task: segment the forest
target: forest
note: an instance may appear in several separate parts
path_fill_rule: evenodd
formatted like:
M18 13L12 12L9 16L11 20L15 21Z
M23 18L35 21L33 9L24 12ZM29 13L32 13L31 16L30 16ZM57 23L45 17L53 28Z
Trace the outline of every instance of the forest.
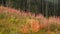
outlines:
M53 16L56 15L56 16L60 16L60 13L59 12L60 12L59 8L60 9L59 5L60 6L59 2L58 2L59 0L0 0L1 1L0 4L2 4L3 6L12 7L12 8L16 8L16 9L24 10L24 11L29 11L36 14L42 13L43 15L46 16L46 13L48 14L48 16ZM47 11L47 12L46 12Z
M60 1L58 0L0 0L0 34L60 34Z

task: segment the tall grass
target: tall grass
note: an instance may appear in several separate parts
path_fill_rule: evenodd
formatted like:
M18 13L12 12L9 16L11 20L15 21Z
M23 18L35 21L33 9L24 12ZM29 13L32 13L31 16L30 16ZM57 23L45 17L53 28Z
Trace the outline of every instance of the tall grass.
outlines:
M17 10L13 8L5 7L1 6L0 9L0 34L53 34L57 33L60 34L59 31L60 33L60 18L55 16L52 16L48 18L46 18L41 14L37 14L39 15L35 16L36 15L29 12L25 12L20 10Z

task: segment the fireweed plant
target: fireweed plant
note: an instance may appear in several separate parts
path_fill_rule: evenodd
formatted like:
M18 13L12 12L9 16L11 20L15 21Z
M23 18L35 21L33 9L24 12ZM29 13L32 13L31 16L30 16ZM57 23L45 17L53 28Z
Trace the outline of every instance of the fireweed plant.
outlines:
M56 33L60 34L60 18L55 16L52 16L48 18L46 18L41 14L37 14L39 15L35 16L36 15L29 12L25 12L20 10L17 10L13 8L5 7L1 6L0 9L0 34L56 34Z

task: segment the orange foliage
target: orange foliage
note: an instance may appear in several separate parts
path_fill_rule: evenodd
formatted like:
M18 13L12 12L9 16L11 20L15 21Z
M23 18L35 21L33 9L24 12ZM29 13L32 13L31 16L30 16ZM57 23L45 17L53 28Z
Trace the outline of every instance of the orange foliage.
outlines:
M55 32L52 32L52 34L55 34Z
M28 33L29 31L29 26L26 24L19 30L23 33Z
M30 24L31 26L32 32L38 32L40 28L40 26L38 25L40 25L38 21L36 20L31 20Z

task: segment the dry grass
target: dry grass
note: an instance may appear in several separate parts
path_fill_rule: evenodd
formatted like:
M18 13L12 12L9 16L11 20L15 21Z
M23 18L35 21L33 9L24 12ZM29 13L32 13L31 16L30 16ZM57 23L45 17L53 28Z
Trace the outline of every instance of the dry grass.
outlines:
M54 34L56 32L56 28L58 33L59 34L60 30L60 18L58 17L53 16L48 18L46 18L41 14L40 14L36 16L34 15L36 14L31 14L30 12L26 12L19 10L13 9L15 8L10 8L1 6L0 9L0 34L51 34L49 33Z

